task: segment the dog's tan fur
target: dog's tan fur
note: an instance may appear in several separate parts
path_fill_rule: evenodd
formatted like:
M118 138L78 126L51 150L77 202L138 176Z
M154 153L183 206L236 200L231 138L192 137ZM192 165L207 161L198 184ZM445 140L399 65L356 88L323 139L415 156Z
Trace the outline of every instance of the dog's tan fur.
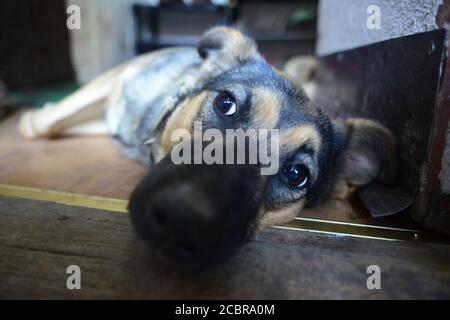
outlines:
M171 136L174 130L179 129L185 129L192 133L193 128L193 124L199 113L203 103L208 93L204 91L192 98L188 99L172 114L168 120L162 135L161 141L162 156L168 153L173 146L177 142L172 140Z
M275 127L279 120L280 107L279 102L276 96L270 91L264 88L256 88L252 90L252 103L255 107L254 110L253 119L255 126L260 128L267 129L271 129Z
M320 137L317 129L310 125L302 125L302 126L286 129L281 129L280 146L282 152L287 153L293 150L298 149L303 146L307 146L313 149L317 154L320 150L321 142Z

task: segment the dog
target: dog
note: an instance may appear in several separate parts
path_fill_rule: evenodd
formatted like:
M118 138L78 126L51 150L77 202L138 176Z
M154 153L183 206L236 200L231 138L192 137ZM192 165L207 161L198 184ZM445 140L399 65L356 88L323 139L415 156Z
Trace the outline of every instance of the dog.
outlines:
M116 141L125 156L143 162L151 167L149 174L140 182L130 197L129 208L137 233L159 250L165 257L179 265L200 267L217 263L230 256L257 231L265 227L286 223L298 215L303 208L311 208L327 201L333 194L362 187L377 179L388 182L395 176L395 141L391 132L379 123L366 119L333 120L311 103L299 84L282 72L269 65L258 51L254 41L235 29L226 27L215 27L204 34L196 48L168 48L142 55L105 73L57 104L23 114L20 123L20 132L30 138L107 133ZM262 176L259 171L261 164L222 165L218 164L205 165L173 164L171 152L176 144L171 138L175 130L182 129L192 133L195 121L201 121L203 130L210 127L224 133L228 129L278 129L280 169L273 175Z

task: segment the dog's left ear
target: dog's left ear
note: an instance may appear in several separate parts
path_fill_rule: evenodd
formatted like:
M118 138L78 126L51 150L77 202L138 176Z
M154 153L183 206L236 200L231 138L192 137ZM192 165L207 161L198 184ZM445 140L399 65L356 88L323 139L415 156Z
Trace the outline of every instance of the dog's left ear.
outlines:
M337 177L344 180L349 186L360 187L366 185L376 179L386 183L393 183L395 178L396 170L396 145L394 136L386 127L372 120L351 118L344 121L335 121L335 126L342 139L343 149L338 158L337 173Z
M227 27L215 27L204 34L199 43L197 48L200 56L206 61L223 71L238 65L246 60L255 59L261 59L261 57L257 50L256 44L254 40L244 35L235 29Z

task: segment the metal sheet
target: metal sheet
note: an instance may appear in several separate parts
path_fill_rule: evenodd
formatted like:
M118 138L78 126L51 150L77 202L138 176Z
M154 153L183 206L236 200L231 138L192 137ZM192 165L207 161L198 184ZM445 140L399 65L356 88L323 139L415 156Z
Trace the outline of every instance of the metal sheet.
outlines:
M361 198L368 210L375 216L389 215L398 212L411 204L418 191L421 175L427 156L431 136L432 126L443 56L444 30L437 30L389 40L335 54L321 58L319 68L315 77L317 92L314 102L333 118L363 117L376 120L387 126L395 135L398 141L399 161L397 181L398 189L386 189L382 186L367 187Z

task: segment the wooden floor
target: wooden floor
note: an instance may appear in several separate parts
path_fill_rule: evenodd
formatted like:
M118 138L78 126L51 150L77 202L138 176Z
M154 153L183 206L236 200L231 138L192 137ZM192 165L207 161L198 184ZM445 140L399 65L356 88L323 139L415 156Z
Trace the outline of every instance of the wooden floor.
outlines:
M116 147L107 136L87 137L75 137L51 140L27 140L20 135L17 128L18 114L0 122L0 185L11 185L75 193L93 196L97 196L120 199L127 199L136 184L146 171L145 167L132 161L123 158ZM315 218L356 223L380 225L392 227L411 228L418 228L410 220L406 214L394 217L381 219L373 219L364 209L356 198L350 202L333 201L321 208L313 210L305 210L300 213L301 217Z
M175 272L166 266L136 237L127 214L0 196L0 298L89 298L112 299L117 298L178 299L371 299L450 298L450 246L402 241L388 241L268 228L240 250L230 261L212 270L193 276ZM67 277L66 268L71 265L78 265L81 271L81 290L68 290L66 286ZM367 288L367 269L368 265L378 265L381 271L381 290L371 290Z
M0 184L7 184L98 196L123 199L127 199L136 184L146 171L145 167L132 161L123 158L108 137L103 136L91 137L75 137L52 140L28 140L20 136L17 128L18 114L0 123Z

